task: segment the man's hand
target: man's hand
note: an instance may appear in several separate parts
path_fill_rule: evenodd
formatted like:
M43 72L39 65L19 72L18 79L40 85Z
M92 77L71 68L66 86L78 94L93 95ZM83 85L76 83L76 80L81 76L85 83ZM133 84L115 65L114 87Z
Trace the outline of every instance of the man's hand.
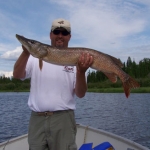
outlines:
M77 68L77 72L80 73L85 73L88 68L92 65L93 61L93 56L92 56L88 53L82 53L78 61Z
M28 55L30 55L30 54L26 48L22 45L23 52Z
M93 56L88 53L82 53L78 61L77 68L76 82L75 91L76 95L80 98L82 98L85 94L87 90L87 86L86 77L85 73L88 68L92 65L93 61Z

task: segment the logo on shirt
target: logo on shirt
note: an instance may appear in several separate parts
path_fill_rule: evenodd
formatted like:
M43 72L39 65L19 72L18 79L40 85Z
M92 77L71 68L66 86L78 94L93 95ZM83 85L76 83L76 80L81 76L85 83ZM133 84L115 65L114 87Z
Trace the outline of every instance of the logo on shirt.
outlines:
M72 66L64 66L64 67L63 71L71 73L74 73L74 67Z

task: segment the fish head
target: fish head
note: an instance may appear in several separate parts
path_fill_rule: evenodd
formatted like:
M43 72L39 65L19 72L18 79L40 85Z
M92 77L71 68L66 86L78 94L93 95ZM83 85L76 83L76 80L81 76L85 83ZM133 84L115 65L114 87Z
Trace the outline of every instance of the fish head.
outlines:
M24 37L17 34L16 33L16 37L23 46L28 50L31 55L37 58L41 58L45 57L48 53L47 49L45 47L44 48L40 42L30 39L28 39Z

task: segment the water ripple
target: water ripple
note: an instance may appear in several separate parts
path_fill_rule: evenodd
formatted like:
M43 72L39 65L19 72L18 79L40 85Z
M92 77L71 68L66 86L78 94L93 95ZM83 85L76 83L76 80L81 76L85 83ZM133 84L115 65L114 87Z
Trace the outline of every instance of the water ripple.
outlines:
M150 148L150 107L149 109L150 103L150 94L133 94L133 92L127 100L124 93L117 94L112 93L108 94L104 93L87 93L84 98L80 99L76 98L77 108L75 112L76 120L79 123L108 131L121 136L127 138L143 145ZM0 143L11 138L24 134L28 133L28 124L30 115L30 111L27 105L27 101L29 93L25 93L21 92L22 93L0 93Z

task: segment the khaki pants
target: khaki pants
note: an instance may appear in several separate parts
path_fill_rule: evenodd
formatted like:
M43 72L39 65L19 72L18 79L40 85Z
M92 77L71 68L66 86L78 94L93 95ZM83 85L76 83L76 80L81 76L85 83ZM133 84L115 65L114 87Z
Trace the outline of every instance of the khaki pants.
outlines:
M31 113L31 116L29 124L28 141L30 150L77 150L77 147L75 142L76 132L76 125L75 121L74 112L73 110L65 110L67 111L63 111L57 112L49 116L39 116L38 113L34 112Z

